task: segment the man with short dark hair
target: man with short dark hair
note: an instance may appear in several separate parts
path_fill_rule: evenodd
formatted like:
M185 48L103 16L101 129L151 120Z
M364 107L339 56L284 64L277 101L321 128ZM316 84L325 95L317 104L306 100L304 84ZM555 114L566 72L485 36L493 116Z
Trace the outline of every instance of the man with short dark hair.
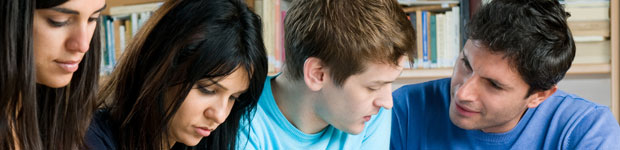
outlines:
M390 139L392 96L391 84L400 74L407 55L411 57L414 50L414 29L396 0L295 0L288 11L284 23L286 53L284 69L281 74L268 77L251 122L241 122L238 136L237 149L300 150L350 149L355 150L365 149L374 150L388 149Z
M575 54L575 44L565 19L569 16L557 0L495 0L479 9L467 27L468 40L460 53L451 78L443 79L405 86L393 92L394 101L391 149L577 149L620 149L620 128L608 107L599 105L577 96L557 89L557 83L564 77L572 62Z

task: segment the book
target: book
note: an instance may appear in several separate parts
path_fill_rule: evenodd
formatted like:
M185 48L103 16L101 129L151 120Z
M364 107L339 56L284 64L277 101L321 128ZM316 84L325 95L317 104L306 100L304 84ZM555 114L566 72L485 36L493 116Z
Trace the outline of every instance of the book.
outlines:
M429 38L428 30L429 26L428 20L428 11L423 11L421 12L422 16L422 26L421 30L422 34L422 55L423 53L422 62L422 68L430 68L429 61Z
M567 23L571 31L573 36L598 36L609 37L610 35L610 21L608 20L600 20L596 21L568 21Z
M431 50L430 51L430 55L431 67L436 67L437 65L437 25L437 21L436 14L432 14L430 18L430 46Z
M610 41L608 40L604 40L604 41L582 42L575 42L576 52L573 64L606 64L610 63L611 58L610 57L611 48L610 47Z
M421 11L417 11L416 14L416 37L417 53L417 57L415 60L414 65L415 67L413 68L422 68L423 66L423 35L420 29L422 29L422 20L423 20Z
M593 1L573 2L567 1L566 5L565 6L565 11L570 13L572 15L566 20L571 21L596 20L609 20L609 1Z

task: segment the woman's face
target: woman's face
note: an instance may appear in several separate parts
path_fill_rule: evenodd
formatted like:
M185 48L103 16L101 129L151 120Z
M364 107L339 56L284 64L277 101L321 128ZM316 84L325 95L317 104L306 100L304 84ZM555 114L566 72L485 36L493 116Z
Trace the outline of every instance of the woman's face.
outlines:
M56 88L63 87L69 84L74 72L78 69L79 64L88 50L93 35L95 30L100 13L105 6L105 0L70 0L60 5L45 9L36 9L34 14L33 25L34 53L37 83Z
M215 130L218 126L224 122L230 113L234 103L237 101L239 96L246 91L249 85L249 81L247 73L245 69L239 68L230 75L225 77L212 79L218 83L211 82L211 80L207 79L200 80L194 85L176 113L174 114L169 127L168 134L171 135L170 144L172 145L176 142L184 143L185 145L192 146L197 145L202 138L210 135L211 131Z

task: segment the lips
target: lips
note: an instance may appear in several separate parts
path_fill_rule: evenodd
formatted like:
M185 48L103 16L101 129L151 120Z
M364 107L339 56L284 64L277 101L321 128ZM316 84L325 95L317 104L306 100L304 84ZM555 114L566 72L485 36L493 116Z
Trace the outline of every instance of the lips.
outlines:
M81 60L55 60L54 62L58 64L58 66L64 70L64 71L68 73L72 73L78 70L79 64Z
M365 122L368 122L371 118L370 114L369 116L365 116L363 117Z
M455 104L457 110L459 114L461 114L463 116L469 117L475 115L480 113L476 111L474 111L473 110L460 106L459 104Z
M195 127L195 129L196 133L197 133L202 136L204 137L209 136L212 130L208 129L209 128L199 127Z

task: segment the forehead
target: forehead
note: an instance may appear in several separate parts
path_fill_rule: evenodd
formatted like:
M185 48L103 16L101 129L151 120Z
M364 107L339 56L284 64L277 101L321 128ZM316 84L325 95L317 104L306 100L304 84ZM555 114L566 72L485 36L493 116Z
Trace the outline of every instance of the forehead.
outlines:
M345 83L346 85L349 81L354 82L362 83L379 82L391 82L395 80L400 74L403 68L402 67L403 62L404 64L404 59L401 59L399 65L395 65L390 63L386 63L370 62L365 64L365 70L361 73L360 73L353 75L346 80Z
M217 81L217 85L218 84L229 90L236 91L242 91L249 87L249 77L245 69L243 68L238 68L231 74L227 76L213 78L210 80L208 79L202 79L201 82L210 82L211 80L215 81Z
M90 15L105 6L105 0L70 0L66 2L52 8L62 8L69 9L77 11L82 15Z
M493 79L505 84L513 86L518 86L523 85L527 86L521 77L521 75L517 72L516 68L512 66L510 61L503 53L499 52L493 52L484 44L478 41L474 40L469 40L464 47L462 55L467 58L471 66L473 71L477 74L482 77Z

